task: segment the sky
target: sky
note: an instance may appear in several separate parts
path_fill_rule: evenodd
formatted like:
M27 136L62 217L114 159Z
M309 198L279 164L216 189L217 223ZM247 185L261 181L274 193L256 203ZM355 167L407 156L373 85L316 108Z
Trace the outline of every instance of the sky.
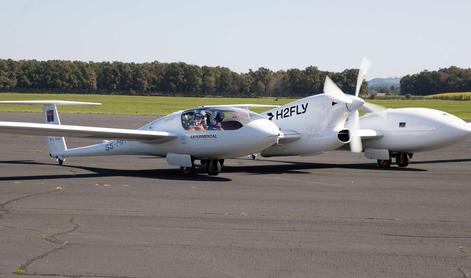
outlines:
M347 68L357 68L363 56L373 62L368 79L379 77L398 77L427 69L434 70L453 65L467 68L471 67L471 1L467 0L408 0L382 1L365 0L349 1L331 0L327 1L227 0L150 1L88 0L65 1L49 0L0 0L0 58L45 60L54 59L92 61L159 62L184 62L197 65L223 66L239 72L265 67L275 70L306 67L312 65L322 70L341 71Z

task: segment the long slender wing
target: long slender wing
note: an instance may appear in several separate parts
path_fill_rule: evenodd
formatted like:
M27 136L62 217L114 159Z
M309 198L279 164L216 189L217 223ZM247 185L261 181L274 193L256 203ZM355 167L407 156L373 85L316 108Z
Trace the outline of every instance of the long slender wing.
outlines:
M160 143L161 142L168 141L177 137L177 136L168 132L145 130L123 129L85 126L63 125L56 125L35 123L17 122L0 122L0 133L7 133L33 135L67 137L99 138L102 139L121 139L143 141L141 140L152 141L156 140Z
M280 107L280 105L275 105L257 104L232 104L228 105L205 105L201 107L215 107L213 108L222 107L227 107L246 108L271 108Z
M54 100L28 100L26 101L0 101L0 104L14 104L27 105L40 104L45 105L49 105L56 104L54 105L73 106L86 106L101 105L101 103L87 102L72 101Z

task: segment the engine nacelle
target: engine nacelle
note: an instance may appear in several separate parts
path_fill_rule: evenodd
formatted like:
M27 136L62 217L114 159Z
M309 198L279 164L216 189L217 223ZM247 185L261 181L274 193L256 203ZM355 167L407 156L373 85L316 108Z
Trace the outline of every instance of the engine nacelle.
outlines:
M349 143L351 139L350 133L348 129L343 129L345 130L340 130L337 135L338 140L343 143Z

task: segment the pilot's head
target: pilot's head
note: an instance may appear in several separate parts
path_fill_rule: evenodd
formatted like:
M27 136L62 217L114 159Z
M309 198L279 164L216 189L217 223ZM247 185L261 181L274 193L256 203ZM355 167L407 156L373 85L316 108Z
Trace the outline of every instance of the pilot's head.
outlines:
M217 122L222 122L224 118L224 113L220 111L218 111L214 117L214 120Z

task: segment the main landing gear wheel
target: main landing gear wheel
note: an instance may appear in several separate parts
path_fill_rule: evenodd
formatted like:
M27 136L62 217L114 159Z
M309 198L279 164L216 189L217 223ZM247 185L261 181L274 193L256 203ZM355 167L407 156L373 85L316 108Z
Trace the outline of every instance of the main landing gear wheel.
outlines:
M185 175L188 175L189 176L194 174L195 172L195 166L189 167L182 167L184 166L180 167L181 172Z
M400 167L407 167L409 163L409 157L408 153L398 153L396 156L396 164Z
M392 162L390 158L389 160L377 160L377 165L378 163L379 168L388 168L390 167Z
M58 165L62 166L64 162L64 159L63 159L59 157L58 158L57 156L56 161L58 164Z
M209 159L211 160L207 160L206 167L206 168L208 175L218 175L221 171L224 160Z
M191 162L192 166L188 167L189 166L182 166L180 167L180 171L185 175L190 176L194 174L195 174L196 170L196 166L195 165L194 160L192 157Z

